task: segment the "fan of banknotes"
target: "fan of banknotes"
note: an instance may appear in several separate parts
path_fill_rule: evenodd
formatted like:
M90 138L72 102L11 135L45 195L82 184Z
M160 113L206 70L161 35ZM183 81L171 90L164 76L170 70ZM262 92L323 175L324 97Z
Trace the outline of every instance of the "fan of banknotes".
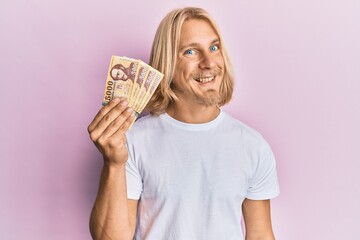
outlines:
M155 69L140 60L130 58L126 57L112 56L106 81L104 97L102 104L105 106L112 98L117 97L125 99L128 101L128 105L134 109L136 116L138 116L143 110L149 101L155 90L163 78L164 75Z

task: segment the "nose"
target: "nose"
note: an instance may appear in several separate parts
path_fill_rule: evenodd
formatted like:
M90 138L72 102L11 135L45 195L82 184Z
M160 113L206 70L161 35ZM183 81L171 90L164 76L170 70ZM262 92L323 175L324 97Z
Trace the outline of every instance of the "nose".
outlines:
M203 53L202 56L201 61L199 63L199 68L202 69L213 69L216 65L216 59L214 55L210 52L205 52L207 53Z

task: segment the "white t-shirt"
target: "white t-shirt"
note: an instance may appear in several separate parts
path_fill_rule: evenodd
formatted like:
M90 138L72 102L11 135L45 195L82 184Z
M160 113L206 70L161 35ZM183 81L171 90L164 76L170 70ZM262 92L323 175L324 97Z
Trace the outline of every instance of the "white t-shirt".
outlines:
M245 198L256 200L261 200L273 198L279 194L275 159L270 147L261 135L241 122L221 111L217 118L210 122L203 124L188 124L175 120L167 114L163 114L157 117L150 115L138 120L127 134L127 145L129 152L126 174L128 199L139 199L135 236L136 240L229 240L236 240L243 239L241 224L242 214L242 203Z

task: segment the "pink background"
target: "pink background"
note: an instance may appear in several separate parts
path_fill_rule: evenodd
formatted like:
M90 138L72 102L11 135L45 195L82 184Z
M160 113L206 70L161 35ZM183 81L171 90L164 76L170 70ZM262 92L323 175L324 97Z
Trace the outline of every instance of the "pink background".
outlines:
M360 130L360 2L356 0L331 1L323 0L191 1L69 1L30 0L19 1L1 0L0 5L0 117L0 239L89 239L88 218L96 194L102 158L89 139L86 128L101 105L106 73L111 55L124 55L148 61L152 39L159 22L170 9L189 5L202 6L214 16L220 26L231 55L236 75L236 90L233 102L224 109L261 132L271 144L277 158L281 195L272 201L273 226L278 240L342 240L359 239L360 231L360 174L359 140Z

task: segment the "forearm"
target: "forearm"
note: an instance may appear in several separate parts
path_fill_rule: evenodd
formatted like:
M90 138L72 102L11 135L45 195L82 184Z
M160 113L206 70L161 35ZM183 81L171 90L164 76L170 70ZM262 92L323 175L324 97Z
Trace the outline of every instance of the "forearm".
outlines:
M258 226L254 224L250 224L248 220L248 224L246 226L246 220L245 222L245 227L246 231L245 240L275 240L275 238L272 229L271 224L269 221L268 223L261 226Z
M274 235L271 233L267 234L246 234L245 240L275 240Z
M112 167L106 164L103 165L98 193L90 218L90 228L91 234L94 239L124 239L128 240L132 239L132 235L131 226L129 218L129 211L127 201L127 193L125 171L125 164L116 167Z
M245 239L248 240L274 240L275 238L273 233L271 221L270 206L270 200L255 200L245 199L242 206L245 225L246 236Z

